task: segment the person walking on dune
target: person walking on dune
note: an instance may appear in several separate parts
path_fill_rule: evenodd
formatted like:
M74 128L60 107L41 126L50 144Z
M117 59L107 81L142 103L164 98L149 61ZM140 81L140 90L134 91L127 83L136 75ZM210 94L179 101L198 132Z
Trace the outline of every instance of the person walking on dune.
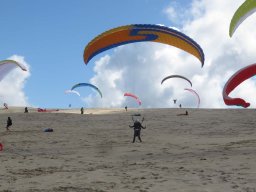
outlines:
M84 115L84 108L83 107L80 109L82 115L83 113Z
M146 125L144 128L138 119L136 120L135 120L133 125L131 125L133 126L129 125L130 128L134 128L134 129L133 144L135 141L135 139L137 136L140 141L141 143L142 141L140 136L141 132L141 128L146 129Z
M9 116L7 120L6 130L9 131L9 127L12 126L12 120Z
M24 113L28 113L28 109L29 108L25 107Z

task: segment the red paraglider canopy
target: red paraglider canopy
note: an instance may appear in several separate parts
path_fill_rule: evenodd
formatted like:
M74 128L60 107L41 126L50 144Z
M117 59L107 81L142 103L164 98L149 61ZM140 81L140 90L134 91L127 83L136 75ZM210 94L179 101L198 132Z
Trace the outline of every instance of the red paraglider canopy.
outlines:
M137 102L140 106L142 104L140 99L135 95L131 93L124 93L124 96L128 96L134 98Z
M192 93L197 97L197 108L199 108L200 104L200 98L198 94L195 90L188 88L183 89L189 91Z
M231 76L230 78L225 85L223 89L223 98L226 105L234 105L241 106L245 108L249 107L250 105L251 104L247 102L241 98L232 98L228 96L234 89L244 81L255 75L256 75L256 64L253 64L241 69Z
M3 146L1 142L0 144L0 151L4 150L3 149Z
M39 112L48 112L59 111L59 109L54 109L50 110L39 108L36 110Z

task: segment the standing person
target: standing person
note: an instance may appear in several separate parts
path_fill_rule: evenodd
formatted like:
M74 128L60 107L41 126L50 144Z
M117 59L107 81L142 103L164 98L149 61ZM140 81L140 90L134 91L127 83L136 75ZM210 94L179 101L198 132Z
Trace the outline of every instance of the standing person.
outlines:
M182 108L182 105L180 103L179 107Z
M24 113L28 113L28 108L26 106L25 109Z
M134 132L133 143L135 142L135 139L137 136L140 141L141 143L142 141L140 135L141 131L141 128L146 129L146 125L144 128L142 125L138 119L134 121L134 125L133 126L129 125L130 128L134 128Z
M81 110L81 114L84 114L84 108L83 107L79 110Z
M125 110L127 111L127 106L125 106Z
M7 120L6 130L9 131L9 128L12 124L12 120L9 116Z

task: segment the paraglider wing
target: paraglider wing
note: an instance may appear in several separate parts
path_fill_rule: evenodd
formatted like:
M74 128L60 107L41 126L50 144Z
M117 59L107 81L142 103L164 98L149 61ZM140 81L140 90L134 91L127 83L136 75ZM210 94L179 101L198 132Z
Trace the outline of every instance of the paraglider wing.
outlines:
M200 103L200 98L198 94L195 90L187 88L183 89L191 92L197 97L198 102L197 106L199 109Z
M2 80L9 72L18 67L19 68L23 70L23 71L27 71L27 69L21 64L13 60L3 60L1 61L0 62L0 80Z
M250 105L251 104L247 102L241 98L232 98L228 96L234 89L244 81L255 75L256 75L256 64L253 64L241 69L231 76L230 78L226 83L223 89L223 98L226 105L234 105L241 106L245 108L249 107Z
M73 89L80 87L88 86L94 89L100 94L100 95L102 99L102 94L98 87L97 87L94 85L87 83L79 83L75 85L70 89L73 91Z
M229 36L232 37L232 36L241 23L248 17L256 11L256 1L254 0L246 0L236 11L231 20L229 30Z
M112 48L130 43L139 42L146 42L148 41L162 43L174 46L187 52L199 59L203 68L204 62L204 54L202 48L193 40L191 38L180 32L171 28L166 27L158 25L142 24L133 24L135 25L130 25L114 28L105 32L101 34L95 38L90 42L88 44L85 48L84 53L84 61L86 65L95 55Z
M80 95L81 94L77 91L73 90L67 90L65 91L66 95L68 93L73 93L78 95L79 97Z
M142 103L140 99L135 95L131 93L124 93L124 96L128 96L134 98L139 105L143 104Z
M179 75L172 75L165 77L161 82L162 85L164 81L171 78L181 78L185 80L190 83L190 84L192 88L192 82L187 78L183 76Z
M59 109L51 109L47 110L47 109L38 108L37 111L40 112L50 112L59 111Z

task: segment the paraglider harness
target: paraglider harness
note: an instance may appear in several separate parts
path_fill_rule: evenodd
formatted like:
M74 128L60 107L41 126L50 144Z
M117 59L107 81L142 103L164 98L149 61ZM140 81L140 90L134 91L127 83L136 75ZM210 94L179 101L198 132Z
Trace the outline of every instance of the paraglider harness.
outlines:
M140 116L140 114L134 114L136 115L132 115L133 125L129 125L129 127L134 129L133 144L135 141L135 137L138 137L141 143L140 133L141 129L141 128L146 129L146 125L144 128L142 125L142 124L145 119L144 116L141 121L141 122L137 120L134 120L134 116Z
M134 120L134 117L138 117L139 116L140 118L141 114L140 113L136 113L132 115L132 121L134 122L138 119ZM142 124L145 119L144 117L143 117L142 117L141 122Z

